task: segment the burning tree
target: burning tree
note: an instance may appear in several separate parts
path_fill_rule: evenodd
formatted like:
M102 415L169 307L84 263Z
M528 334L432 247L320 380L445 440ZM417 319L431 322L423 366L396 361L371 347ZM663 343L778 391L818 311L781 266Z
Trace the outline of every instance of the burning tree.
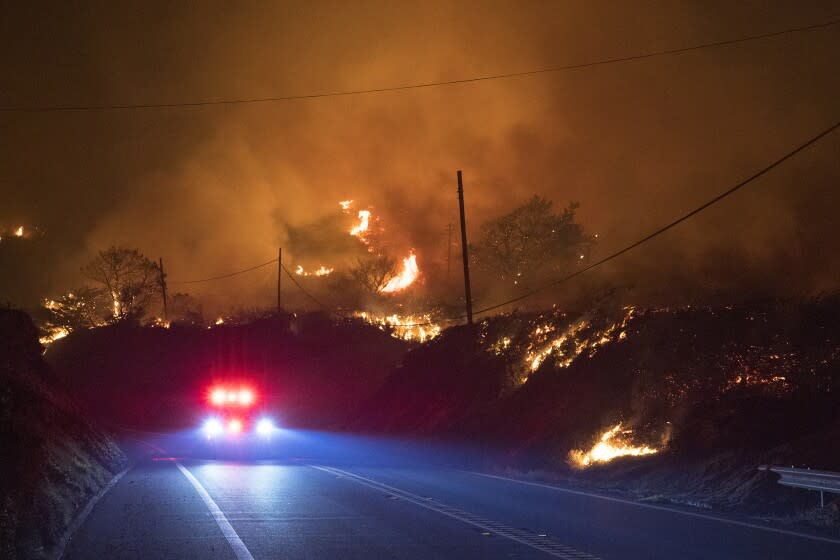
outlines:
M159 292L159 270L156 264L147 258L139 250L119 247L112 247L99 253L81 270L86 277L99 285L110 300L111 314L113 321L136 320L142 317L151 301Z
M527 285L541 273L562 271L583 259L593 238L585 234L582 226L575 222L575 214L579 204L572 203L558 214L553 212L551 201L535 195L527 202L505 215L482 224L478 243L470 249L477 265L492 274L494 278L509 286Z
M48 312L49 318L47 322L49 327L55 329L61 328L69 332L79 329L93 328L100 325L103 305L103 291L87 287L82 287L58 298L45 300L44 307Z

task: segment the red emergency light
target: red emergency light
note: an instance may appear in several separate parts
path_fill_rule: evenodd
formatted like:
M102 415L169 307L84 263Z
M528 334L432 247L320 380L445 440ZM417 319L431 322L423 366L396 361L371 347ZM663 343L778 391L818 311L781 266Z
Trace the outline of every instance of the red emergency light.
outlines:
M209 393L209 400L212 405L218 407L226 407L230 406L239 407L249 407L255 402L256 398L255 392L251 388L245 387L232 388L230 387L213 387Z

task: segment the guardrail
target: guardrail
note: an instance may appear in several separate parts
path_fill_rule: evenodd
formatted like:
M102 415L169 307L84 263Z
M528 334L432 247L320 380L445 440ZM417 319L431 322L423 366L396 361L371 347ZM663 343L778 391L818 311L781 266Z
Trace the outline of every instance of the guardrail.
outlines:
M778 483L782 485L793 487L803 488L820 492L820 502L821 508L824 507L824 492L840 494L840 473L827 471L789 467L771 466L763 465L757 469L776 473L780 475Z

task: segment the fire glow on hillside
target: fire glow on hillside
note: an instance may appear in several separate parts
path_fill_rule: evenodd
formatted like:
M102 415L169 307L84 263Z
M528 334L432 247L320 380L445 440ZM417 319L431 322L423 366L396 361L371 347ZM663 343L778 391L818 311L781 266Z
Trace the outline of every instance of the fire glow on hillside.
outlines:
M569 460L573 467L580 469L584 469L596 463L605 463L620 457L631 456L642 456L656 454L661 450L645 445L635 445L632 441L633 430L624 428L620 421L618 424L603 432L594 446L587 451L579 450L572 450L569 455Z
M1 242L4 238L8 238L11 234L12 237L22 238L26 237L27 238L31 236L32 232L25 230L24 226L22 224L16 228L11 230L4 230L0 229L0 240Z

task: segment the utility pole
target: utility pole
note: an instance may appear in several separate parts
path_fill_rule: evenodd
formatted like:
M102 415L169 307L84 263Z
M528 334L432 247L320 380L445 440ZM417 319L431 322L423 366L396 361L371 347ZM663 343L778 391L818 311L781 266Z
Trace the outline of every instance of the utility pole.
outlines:
M280 313L282 308L281 289L283 265L282 264L282 248L278 249L277 287L277 312Z
M466 227L462 175L461 170L457 170L457 177L460 214L461 236L462 253L464 273L465 294L467 319L469 325L473 325L471 291L469 268L468 251Z
M449 283L451 276L451 259L452 237L452 225L451 221L448 225L448 234L447 257L447 280Z
M163 265L162 256L159 259L159 282L162 295L163 305L163 318L165 322L168 319L167 314L167 297L166 276Z

